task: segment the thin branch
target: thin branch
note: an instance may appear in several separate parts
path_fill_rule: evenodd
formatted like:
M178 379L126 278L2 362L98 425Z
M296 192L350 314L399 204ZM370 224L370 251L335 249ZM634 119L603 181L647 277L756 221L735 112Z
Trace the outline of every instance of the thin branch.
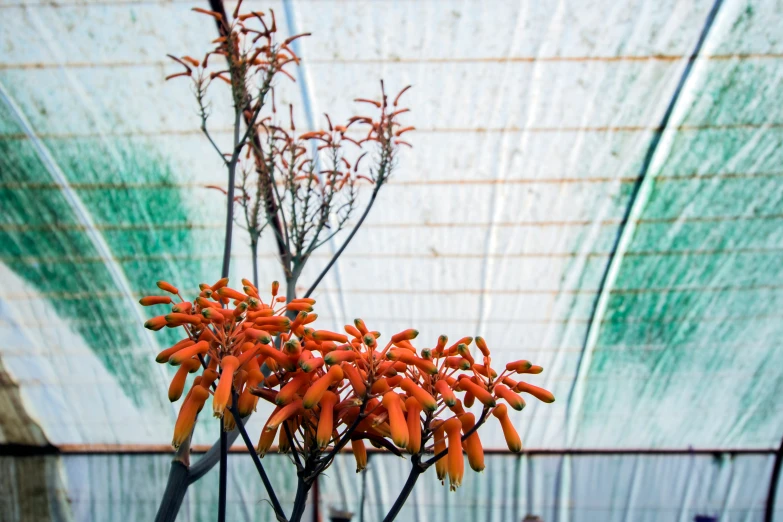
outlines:
M250 439L246 431L241 417L238 410L237 401L235 398L229 410L234 417L238 431L242 437L260 476L272 504L276 517L279 522L287 522L283 509L276 495L269 479Z
M369 202L364 212L346 239L341 246L333 256L307 291L303 297L309 297L334 264L351 241L363 223L370 211L375 201L381 185L377 184L374 188Z

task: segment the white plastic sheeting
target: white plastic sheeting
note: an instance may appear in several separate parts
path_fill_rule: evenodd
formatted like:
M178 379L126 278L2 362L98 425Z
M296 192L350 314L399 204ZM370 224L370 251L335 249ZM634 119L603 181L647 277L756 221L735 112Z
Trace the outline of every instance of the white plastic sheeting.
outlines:
M547 521L567 522L692 521L695 515L715 516L722 522L754 522L762 520L768 474L772 464L772 457L747 455L648 456L538 456L528 457L488 456L486 471L479 476L469 471L459 493L449 493L432 473L422 476L399 520L446 522L479 520L490 522L520 521L526 514L535 514ZM162 455L48 457L47 474L67 500L66 516L54 519L80 522L153 519L168 470L168 459ZM362 476L354 473L353 457L341 456L321 481L321 513L327 513L330 507L355 512L354 520L373 522L381 520L391 505L404 480L409 463L395 457L374 455L370 459L365 486L364 517L360 519ZM271 521L275 518L249 459L244 455L230 455L228 519L239 522ZM217 473L211 473L189 491L178 520L183 522L215 520L217 500ZM264 462L284 507L289 509L294 496L295 478L284 457L270 455ZM0 506L8 507L20 479L13 470L25 464L10 458L0 459L6 476ZM561 488L559 477L563 457L570 461L570 478ZM776 518L783 516L783 502L778 502ZM22 520L11 515L9 522Z
M304 63L296 84L279 84L278 104L294 103L299 128L318 124L326 110L338 121L359 111L351 99L376 96L380 77L391 91L414 84L405 98L416 133L362 230L315 294L321 326L337 329L358 315L386 335L415 326L424 346L439 336L484 335L499 363L525 357L547 368L534 382L552 389L559 401L549 406L534 402L515 420L528 448L776 448L783 434L781 325L783 220L781 72L783 7L771 0L489 2L293 0L271 3L282 26L314 34L298 42ZM167 370L151 363L156 349L171 339L144 336L134 301L163 277L186 289L218 278L222 243L223 200L205 184L225 185L219 162L200 135L188 84L162 81L174 68L164 54L201 54L216 33L211 19L190 12L191 2L124 1L0 2L0 358L20 392L24 409L53 444L167 444L175 414L165 398ZM421 520L452 520L470 509L475 519L512 520L534 511L546 520L690 520L697 511L719 514L722 520L757 520L771 463L769 458L625 457L491 458L493 468L443 504L425 480L407 514ZM133 519L151 518L168 457L64 457L75 520L114 520L116 506L134 506ZM376 515L403 478L392 462L373 470L366 513ZM229 138L228 97L214 97L212 126L219 144ZM238 230L230 274L237 279L250 273L249 251ZM269 236L262 249L261 281L282 279ZM328 261L333 244L315 254L299 283L305 289ZM347 464L333 471L354 506L356 484ZM239 520L266 516L263 503L232 505ZM502 434L492 423L482 434L485 447L503 448ZM191 504L188 521L209 517L210 499ZM196 442L212 443L218 426L201 422ZM250 463L231 457L238 477L248 478ZM262 411L250 421L251 438L259 435ZM139 481L124 489L113 479L130 476ZM132 501L143 490L150 503Z

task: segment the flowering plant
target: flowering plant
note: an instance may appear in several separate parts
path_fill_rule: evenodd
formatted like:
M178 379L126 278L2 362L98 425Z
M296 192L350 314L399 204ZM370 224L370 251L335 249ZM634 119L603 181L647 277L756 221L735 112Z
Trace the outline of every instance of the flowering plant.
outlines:
M200 371L183 400L171 443L176 448L189 437L196 418L211 395L213 416L222 418L224 429L240 428L249 450L254 450L240 420L255 410L259 398L275 404L252 455L263 457L277 439L278 451L292 454L300 481L291 521L300 520L307 492L317 476L329 467L338 452L349 445L359 472L367 465L366 441L400 456L403 450L412 455L412 476L417 477L434 463L439 479L448 479L451 491L460 486L464 473L463 449L474 472L484 470L484 456L478 430L491 414L498 419L510 451L520 452L522 443L509 417L508 406L521 411L526 403L519 393L527 393L544 402L554 402L553 394L539 387L513 379L512 375L541 373L543 369L524 360L508 363L499 374L492 366L491 353L483 337L465 337L448 346L447 336L440 336L433 347L417 350L412 343L418 336L416 329L403 330L383 343L380 332L369 330L360 318L344 328L345 333L313 329L315 299L303 298L290 300L278 295L278 282L272 284L270 300L264 302L257 288L245 278L242 292L228 287L227 277L212 285L201 284L200 293L193 302L183 300L177 288L163 281L157 286L180 299L175 305L170 296L149 296L141 299L142 305L173 304L171 313L152 318L144 325L151 330L182 327L187 336L157 356L157 362L179 366L169 389L169 400L176 401L182 397L187 374ZM279 521L287 519L258 458L254 458ZM404 489L386 520L393 520L416 480ZM478 419L464 408L478 401L484 406ZM263 366L271 371L267 377L261 372ZM475 341L475 359L470 347Z

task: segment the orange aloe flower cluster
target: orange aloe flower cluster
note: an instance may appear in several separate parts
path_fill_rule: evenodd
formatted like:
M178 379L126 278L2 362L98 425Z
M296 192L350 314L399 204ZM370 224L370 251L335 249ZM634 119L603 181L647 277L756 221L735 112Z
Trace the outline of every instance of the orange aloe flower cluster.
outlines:
M172 443L176 448L188 438L198 414L211 394L213 415L223 418L225 430L233 428L235 420L226 410L244 417L254 411L260 397L276 407L265 423L256 451L262 457L277 440L278 450L303 458L317 474L328 466L336 453L349 443L359 471L367 465L366 441L401 456L401 449L418 456L431 452L439 479L448 477L452 491L460 486L464 473L463 450L473 471L484 470L484 453L477 429L492 415L498 419L510 451L520 452L522 443L510 419L508 407L521 411L525 405L521 392L545 402L554 402L551 392L511 377L541 373L543 369L524 360L508 363L500 373L492 368L490 351L483 337L465 337L450 345L446 336L440 336L434 347L417 350L412 343L419 333L414 328L397 333L383 343L379 332L370 330L360 318L344 328L344 333L315 329L314 300L277 297L279 284L273 282L269 302L264 302L255 286L244 279L242 292L228 287L227 277L212 285L200 284L201 294L192 302L183 301L177 288L160 281L158 287L180 299L175 305L169 296L142 297L141 305L173 304L171 313L152 318L144 325L150 329L183 327L187 336L158 355L156 361L179 366L168 393L172 402L182 398L187 374L200 371L184 398L176 424ZM484 407L479 418L467 410L477 401Z

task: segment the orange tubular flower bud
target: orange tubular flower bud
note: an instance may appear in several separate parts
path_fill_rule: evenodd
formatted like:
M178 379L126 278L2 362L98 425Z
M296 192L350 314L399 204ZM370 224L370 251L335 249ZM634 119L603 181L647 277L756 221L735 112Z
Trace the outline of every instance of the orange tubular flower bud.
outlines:
M302 400L296 400L284 406L271 415L264 430L275 430L285 421L293 416L302 412Z
M140 299L139 302L142 306L148 306L160 304L170 304L172 301L170 297L166 296L147 296Z
M311 358L303 360L300 359L299 364L300 368L305 372L309 373L319 368L323 367L324 363L324 359L319 357L320 358Z
M393 343L398 343L404 341L408 341L414 339L418 336L418 331L414 329L407 329L392 336L391 341Z
M313 339L317 341L332 341L340 343L348 343L348 338L343 334L332 332L325 330L318 330L313 333Z
M298 313L293 323L290 324L290 330L294 331L298 329L299 327L300 326L304 324L304 322L308 316L307 312L302 311Z
M445 404L450 407L456 405L457 399L453 392L451 388L445 380L439 380L434 385L435 389L438 393L442 397Z
M224 287L228 284L229 278L226 277L219 280L213 285L212 285L210 289L214 292L216 292L220 289Z
M413 397L408 397L405 402L407 412L406 416L407 420L408 435L409 439L407 447L408 451L412 454L418 454L421 448L421 437L422 429L420 416L422 409L421 405L417 399Z
M403 448L407 447L409 440L408 428L406 419L402 409L400 396L392 391L388 391L383 396L382 404L387 409L392 441L399 447Z
M158 288L165 291L170 293L176 295L179 293L178 289L172 285L164 281L158 281L157 284Z
M529 369L521 373L532 374L539 374L543 372L543 367L536 365L532 365Z
M273 443L277 432L277 428L270 430L266 429L267 425L266 424L262 430L260 438L258 444L256 448L256 452L259 456L259 457L263 458ZM279 408L273 412L273 415L279 411Z
M302 352L302 348L300 342L295 337L284 342L281 349L286 355L298 361L299 358Z
M485 341L482 336L478 336L475 338L475 342L477 346L482 353L484 357L488 357L491 355L490 354L489 350Z
M445 359L444 363L446 367L455 369L466 370L470 369L471 363L462 357L452 356Z
M345 325L344 328L346 332L347 333L353 337L361 339L362 335L362 334L358 329L351 325Z
M438 356L444 355L443 354L443 352L448 341L448 337L445 335L440 335L438 339L436 347L433 349L433 353L434 353Z
M325 355L324 359L327 365L335 365L339 364L343 362L351 362L355 360L357 355L353 350L336 350L332 351Z
M290 301L290 303L301 304L307 304L313 306L316 302L316 300L312 298L295 298Z
M495 406L496 404L495 398L485 389L472 381L468 377L463 377L458 381L459 385L463 390L472 394L480 401L487 406Z
M416 353L416 349L415 348L410 342L406 340L401 340L403 341L394 342L393 345L399 348L402 348L414 353L415 354Z
M167 323L172 324L188 324L197 325L201 324L201 319L199 316L182 313L172 313L165 316Z
M259 345L259 353L269 358L266 361L267 366L271 368L269 363L273 361L278 365L289 371L293 371L295 367L291 360L283 353L270 345Z
M150 330L157 331L161 329L168 324L164 316L157 316L148 320L144 323L144 327Z
M236 290L232 289L228 287L220 287L216 292L219 296L240 301L241 302L247 300L248 296Z
M271 329L273 327L284 330L288 330L290 327L290 321L287 317L279 316L273 316L269 317L258 317L253 320L255 326L263 328L268 327Z
M265 331L252 328L248 328L244 331L245 337L254 341L267 345L271 343L271 335Z
M387 382L387 378L380 378L375 381L372 385L370 390L372 394L382 394L388 392L391 388Z
M356 472L358 473L365 469L367 465L367 453L365 445L362 439L356 440L351 440L352 451L355 458L356 464Z
M175 426L172 442L172 446L176 449L189 437L192 430L198 413L203 407L205 402L210 395L207 389L201 386L194 386L181 407Z
M225 322L225 318L221 311L217 309L213 308L208 308L203 310L202 311L202 315L210 321L216 324L221 324Z
M238 411L241 417L245 417L250 414L255 410L257 403L258 397L253 395L250 391L249 387L246 387L243 391L239 397L237 404Z
M469 465L474 471L479 472L483 471L485 467L484 460L484 451L478 433L475 432L465 439L465 449L468 456ZM466 413L460 417L463 433L470 431L475 425L475 416L471 413Z
M539 400L546 403L551 403L555 401L554 395L549 391L545 389L523 382L519 382L516 388L516 391L529 394L534 396Z
M463 343L458 345L457 349L457 353L467 360L471 366L475 362L467 345Z
M327 390L324 394L319 403L321 407L318 423L316 441L320 449L326 448L331 440L334 424L334 407L339 398L335 393Z
M446 441L446 437L444 429L444 422L438 421L437 425L434 428L433 434L434 442L434 454L439 454L447 449ZM448 460L445 455L435 462L436 471L438 479L442 482L444 481L447 473Z
M241 316L247 310L249 306L247 302L240 302L233 311L232 314L235 318Z
M201 386L202 386L208 389L219 376L217 372L213 369L208 368L204 371L202 375Z
M265 306L259 309L253 309L248 313L246 317L248 321L255 321L260 318L266 317L270 317L274 316L274 311L270 308ZM282 318L281 316L277 316L275 317Z
M363 320L358 318L354 320L354 323L357 329L364 335L368 334L369 332Z
M459 340L451 346L446 350L444 352L445 355L456 355L457 351L460 344L464 344L468 347L472 342L474 338L467 336L469 337L464 337Z
M305 373L298 373L286 384L280 389L275 399L276 404L282 406L291 402L297 392L308 385L312 375Z
M202 308L214 308L219 309L220 305L217 303L209 300L204 297L199 296L196 300L196 304Z
M190 313L193 307L193 303L185 301L187 302L178 303L172 307L172 311L176 313Z
M475 395L469 392L466 392L464 396L464 405L470 409L473 405L475 401Z
M351 363L343 362L341 365L345 375L348 379L352 386L356 395L361 398L365 397L366 391L366 386L359 372Z
M304 312L309 312L313 311L312 306L306 303L301 303L289 302L286 306L287 311Z
M514 410L521 411L525 406L525 401L517 394L512 391L506 386L502 384L497 384L494 388L495 393L498 397L504 399Z
M404 377L401 375L394 375L396 376L391 376L386 378L387 383L389 387L393 388L399 386L402 381Z
M305 409L311 409L320 401L324 394L331 385L335 384L343 379L344 375L340 366L332 366L327 373L312 383L303 398L302 404Z
M168 362L169 358L178 351L184 348L191 346L196 343L189 339L183 339L171 347L162 351L158 354L156 358L156 362L160 363L164 363Z
M532 365L529 361L525 360L519 360L511 362L506 365L506 370L511 372L522 373L528 370Z
M444 428L448 441L447 467L450 485L450 490L454 491L460 486L464 473L464 462L461 435L462 424L459 419L453 417L444 423Z
M181 397L186 381L187 375L196 371L200 366L200 362L195 359L189 359L184 361L177 371L170 384L168 392L168 397L171 402L176 402Z
M240 365L238 359L234 356L224 356L220 362L222 370L218 385L215 391L213 401L213 413L215 417L222 418L225 409L230 397L233 383L233 375Z
M415 366L424 373L432 375L436 374L438 371L434 363L428 360L417 357L415 354L405 349L393 349L386 353L389 360L400 361L406 364Z
M492 369L480 364L473 364L472 366L474 370L478 373L482 375L493 379L497 377L497 372L493 369Z
M510 420L506 405L501 403L492 412L492 414L499 419L507 445L510 451L517 453L521 451L522 447L521 439Z
M401 381L400 386L404 391L418 400L422 407L430 411L435 411L437 408L437 402L430 394L408 378L405 378Z
M184 361L198 355L203 355L207 353L209 349L209 343L205 341L201 341L190 346L184 348L178 351L169 358L168 362L172 365L179 365Z
M279 282L277 281L273 281L271 285L271 293L273 298L277 296L279 288Z

